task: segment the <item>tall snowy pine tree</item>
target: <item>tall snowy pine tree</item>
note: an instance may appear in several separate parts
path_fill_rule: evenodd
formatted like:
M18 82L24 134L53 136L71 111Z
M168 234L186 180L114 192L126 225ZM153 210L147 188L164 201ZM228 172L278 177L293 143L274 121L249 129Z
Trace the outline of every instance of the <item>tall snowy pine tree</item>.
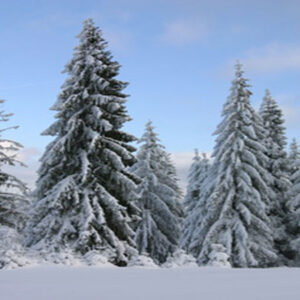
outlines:
M134 205L135 195L132 191L136 189L137 178L126 169L136 161L132 153L136 149L129 145L135 138L121 130L124 123L130 120L125 108L126 96L122 91L128 83L117 80L120 65L112 59L110 52L106 50L107 44L102 37L102 32L94 25L93 20L89 19L84 22L84 27L79 36L80 42L79 46L75 48L73 59L66 65L65 72L69 75L63 86L57 101L52 109L58 112L56 116L57 121L42 134L56 137L54 141L49 144L41 160L41 165L35 193L36 200L32 208L31 217L28 228L27 245L39 249L45 248L54 251L58 251L68 248L82 254L94 249L108 257L110 261L118 265L127 265L129 253L135 245L134 239L135 233L130 225L137 220L138 208Z
M146 123L146 130L139 142L143 143L137 155L138 162L130 169L143 180L138 189L140 197L137 204L142 212L142 219L138 227L136 237L136 241L140 254L148 254L156 263L160 264L165 262L168 256L174 253L178 246L181 232L181 221L183 214L180 201L181 192L178 186L174 165L171 163L169 155L165 152L164 147L160 144L151 122Z
M193 162L190 168L188 176L188 183L186 195L184 200L185 216L181 245L181 247L187 251L187 252L191 252L190 245L192 236L196 226L199 224L199 215L195 210L199 201L200 193L204 187L203 184L208 174L210 164L207 158L205 153L203 153L201 158L197 150L195 150L195 155L193 159ZM193 255L197 255L194 252Z
M206 214L200 226L194 234L193 239L197 239L202 247L198 260L198 264L207 264L214 244L223 244L230 258L230 262L233 267L251 267L272 265L277 258L273 248L272 232L269 226L270 221L266 213L267 196L272 194L267 184L273 179L265 169L267 158L264 154L265 149L261 141L263 136L263 130L260 118L251 106L249 100L251 93L248 89L249 85L243 75L239 62L236 66L235 78L232 83L231 93L223 109L223 119L214 134L218 135L213 153L214 161L207 182L212 182L211 192L206 202Z
M287 209L286 205L287 199L287 193L291 184L289 178L289 167L287 163L287 155L284 149L286 145L285 129L283 125L284 121L282 112L275 100L271 96L269 91L267 89L260 108L260 115L264 125L265 133L264 141L266 150L265 154L268 156L267 169L273 177L273 181L271 185L272 190L276 194L274 199L271 200L268 212L274 234L275 248L280 254L281 258L279 263L284 264L287 255L286 250L286 246L288 243L288 237L286 229L287 219Z

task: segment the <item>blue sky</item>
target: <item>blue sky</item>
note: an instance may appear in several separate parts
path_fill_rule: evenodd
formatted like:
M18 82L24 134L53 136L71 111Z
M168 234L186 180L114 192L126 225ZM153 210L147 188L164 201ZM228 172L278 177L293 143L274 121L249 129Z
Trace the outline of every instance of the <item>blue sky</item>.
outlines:
M276 0L271 1L199 0L72 0L37 0L1 0L0 5L0 99L6 99L5 110L15 114L11 123L20 125L20 130L7 132L7 136L25 144L23 158L33 169L37 158L51 139L39 134L53 122L53 113L48 109L54 102L66 75L60 73L72 56L73 49L77 44L76 36L81 30L83 20L91 16L102 30L115 59L122 64L120 79L131 82L126 92L131 95L127 106L133 121L126 125L126 130L140 137L147 119L152 119L164 144L174 155L179 168L189 162L193 149L197 147L202 151L211 151L215 141L212 134L220 120L220 112L228 94L235 60L240 58L252 86L252 103L257 108L263 96L265 88L269 88L273 96L280 104L285 114L288 137L300 138L300 87L299 82L300 76L300 2Z

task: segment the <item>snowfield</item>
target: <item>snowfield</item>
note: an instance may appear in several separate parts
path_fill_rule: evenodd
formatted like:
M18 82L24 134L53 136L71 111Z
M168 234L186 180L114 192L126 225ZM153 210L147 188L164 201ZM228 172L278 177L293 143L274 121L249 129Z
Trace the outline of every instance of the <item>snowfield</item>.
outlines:
M125 268L109 267L105 268L87 267L78 267L41 266L37 267L0 271L0 282L1 300L115 300L169 300L278 300L300 300L300 268L248 269L227 269L206 267L200 268L157 269L135 268Z

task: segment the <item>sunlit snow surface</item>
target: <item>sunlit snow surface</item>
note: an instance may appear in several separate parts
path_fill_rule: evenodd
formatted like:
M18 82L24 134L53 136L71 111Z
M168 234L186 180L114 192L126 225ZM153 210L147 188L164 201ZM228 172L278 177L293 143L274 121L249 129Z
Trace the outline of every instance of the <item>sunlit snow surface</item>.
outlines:
M0 300L7 300L110 300L168 300L278 300L300 300L300 268L256 269L191 268L156 269L138 268L125 268L105 267L101 268L85 267L44 267L26 268L0 271Z

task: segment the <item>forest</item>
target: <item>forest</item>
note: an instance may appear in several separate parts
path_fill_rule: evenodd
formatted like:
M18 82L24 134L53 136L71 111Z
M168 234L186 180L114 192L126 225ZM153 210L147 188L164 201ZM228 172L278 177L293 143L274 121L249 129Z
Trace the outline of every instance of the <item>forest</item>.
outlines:
M4 138L7 129L18 129L3 126L1 130L0 149L1 164L0 173L0 269L10 269L47 263L65 265L84 265L91 266L111 264L120 267L198 267L208 266L230 268L300 267L300 149L295 139L288 146L283 111L267 88L258 111L251 104L251 88L240 61L235 63L235 73L228 96L224 101L222 120L214 132L215 145L211 156L196 149L190 168L186 193L180 188L175 165L169 153L160 140L154 124L150 121L146 122L143 137L136 137L123 130L124 124L132 120L126 106L128 96L124 91L128 83L118 78L121 65L114 59L100 30L91 19L87 19L78 37L79 41L71 59L65 66L67 77L51 110L55 111L55 121L41 134L52 137L41 158L35 190L31 190L18 178L4 171L3 166L21 164L16 155L22 147L20 143ZM0 121L7 122L12 114L0 111ZM138 143L137 150L133 145L134 141Z

